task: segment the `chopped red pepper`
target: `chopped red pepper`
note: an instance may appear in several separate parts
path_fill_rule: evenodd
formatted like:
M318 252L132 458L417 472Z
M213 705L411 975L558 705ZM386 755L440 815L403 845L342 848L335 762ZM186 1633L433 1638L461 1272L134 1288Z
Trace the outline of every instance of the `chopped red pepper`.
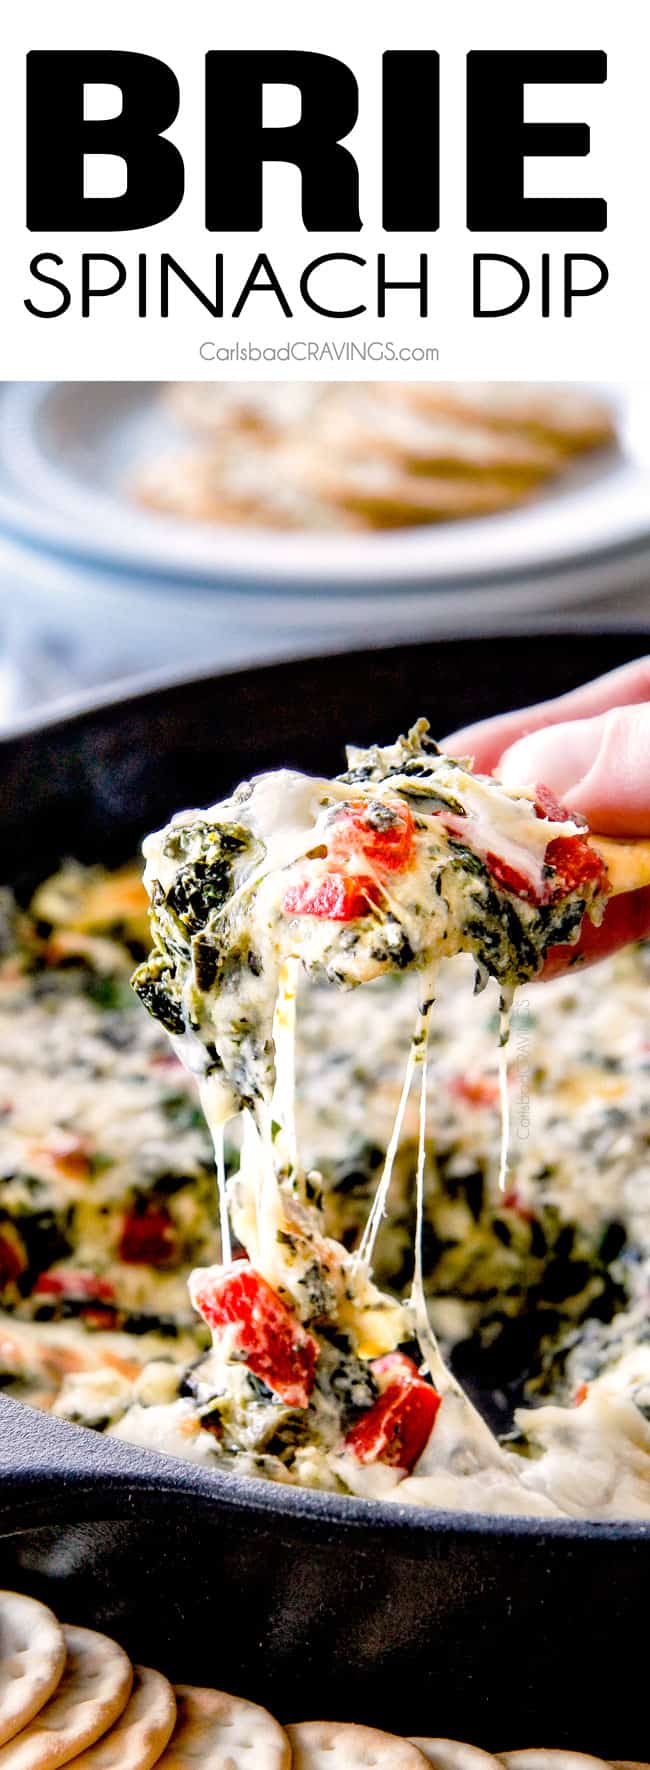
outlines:
M129 1213L124 1217L119 1246L119 1257L127 1263L161 1266L170 1263L176 1256L176 1238L173 1224L168 1212L161 1206L150 1206L140 1213Z
M334 921L345 922L368 915L371 905L378 901L380 893L376 882L369 877L361 875L352 876L336 869L316 877L305 875L287 890L284 900L284 910L289 914L317 917Z
M574 1398L574 1406L578 1407L584 1404L588 1397L589 1390L589 1386L586 1382L582 1382L576 1390Z
M583 828L587 828L586 820L572 811L560 801L556 797L550 788L543 784L537 784L535 788L534 808L538 817L556 822L565 822L570 821Z
M381 1392L376 1402L354 1425L345 1439L345 1446L361 1464L380 1462L410 1472L418 1461L429 1439L442 1399L431 1384L420 1378L412 1361L399 1354L392 1354L373 1362L372 1368L379 1381ZM382 1376L390 1376L389 1366L393 1360L394 1375L385 1388L381 1389Z
M545 851L544 866L553 877L547 877L541 898L531 880L492 853L486 854L486 862L495 882L515 895L533 903L558 899L594 881L604 891L607 887L607 871L601 859L582 834L551 839Z
M557 899L592 881L605 889L607 884L606 868L581 832L571 836L553 838L547 846L544 859L545 868L555 876L548 879L541 896L531 879L490 851L486 856L486 862L495 882L515 895L533 903ZM558 801L550 789L541 783L535 787L534 809L538 818L561 822L573 822L580 826L580 831L588 829L585 820Z
M300 1322L280 1296L251 1265L240 1261L225 1269L211 1268L201 1283L193 1287L193 1302L203 1318L216 1334L232 1325L237 1331L234 1337L233 1352L253 1373L267 1384L289 1407L306 1407L315 1382L315 1369L319 1353L318 1341Z
M562 896L593 880L602 890L607 890L607 873L604 864L598 855L590 846L583 832L572 836L554 838L548 845L545 854L545 865L553 870L555 877L552 887L552 896ZM556 799L551 790L542 784L535 787L535 809L539 817L559 822L572 822L579 826L580 833L588 830L587 821L580 815L572 811Z
M313 871L307 872L287 889L284 900L285 913L346 922L368 915L370 908L381 900L381 887L375 878L362 873L346 872L345 865L356 855L362 856L381 872L402 871L411 863L415 825L409 806L398 800L365 800L342 805L333 811L328 824L327 843L334 865L314 875Z
M115 1289L110 1281L88 1272L70 1270L62 1272L44 1272L39 1275L33 1288L33 1295L60 1297L88 1298L93 1301L112 1301L115 1297Z
M540 903L540 897L532 880L492 852L488 852L485 857L487 866L496 884L509 891L515 895L533 903Z
M553 896L562 896L593 881L602 890L607 890L608 881L607 870L601 858L581 834L570 837L557 837L548 844L545 854L545 866L553 869L554 877L551 883Z
M331 853L343 860L352 852L360 853L380 869L397 872L405 869L411 861L414 841L414 821L408 804L398 799L390 800L378 799L343 805L333 812L328 827L328 845Z
M473 1106L492 1106L498 1103L500 1094L498 1081L488 1076L477 1076L473 1077L458 1075L450 1078L448 1083L449 1091L456 1098Z

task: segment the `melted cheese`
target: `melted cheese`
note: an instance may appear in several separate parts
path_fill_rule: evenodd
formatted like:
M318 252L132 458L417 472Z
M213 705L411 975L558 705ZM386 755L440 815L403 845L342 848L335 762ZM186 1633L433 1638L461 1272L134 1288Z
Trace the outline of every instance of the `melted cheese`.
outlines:
M371 1282L372 1264L415 1077L419 1079L416 1240L409 1322L419 1340L423 1361L471 1451L470 1457L504 1473L504 1453L446 1366L430 1322L423 1283L422 1236L426 1134L426 1052L433 993L432 966L465 946L484 973L495 968L502 989L500 1087L502 1127L499 1185L505 1187L508 1134L508 1089L505 1049L514 982L539 966L552 931L525 899L548 903L545 854L553 837L579 833L572 823L540 818L528 796L510 793L426 748L423 725L393 747L349 754L350 775L328 781L285 771L256 778L223 803L179 817L144 845L158 944L174 972L187 1032L174 1040L180 1055L187 1036L189 1066L197 1067L197 1035L205 1050L202 1100L218 1147L220 1126L240 1098L246 1104L240 1169L234 1201L236 1231L257 1268L272 1285L290 1296L302 1321L315 1317L310 1288L318 1275L316 1312L335 1321L362 1358L396 1346L407 1329ZM349 986L410 964L419 968L421 1001L382 1173L356 1256L352 1260L339 1245L323 1238L307 1201L294 1128L297 962ZM310 881L326 878L335 807L391 810L397 797L409 812L412 852L402 867L381 867L354 815L347 818L346 849L333 848L338 872L374 881L374 902L347 927L325 916L287 912L287 889L307 871ZM191 941L184 957L186 891L201 895L203 874L191 873L187 884L179 858L205 853L207 866L218 862L222 906L213 927L212 982L202 989ZM513 941L513 897L497 908L499 888L489 870L494 857L531 887L516 902L526 957L520 956ZM213 1354L227 1388L231 1361L228 1336L221 1336ZM575 932L586 907L596 918L603 908L593 888L574 916ZM221 1178L222 1245L230 1247L227 1203ZM320 1429L329 1435L320 1395Z

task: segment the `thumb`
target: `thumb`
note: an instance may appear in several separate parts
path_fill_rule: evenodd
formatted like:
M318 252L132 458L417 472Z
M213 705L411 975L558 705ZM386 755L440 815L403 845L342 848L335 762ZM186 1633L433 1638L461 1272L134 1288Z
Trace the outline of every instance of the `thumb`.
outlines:
M517 740L502 756L497 774L508 788L545 784L571 809L582 814L595 832L623 837L650 836L650 704L615 708L591 718L550 726Z

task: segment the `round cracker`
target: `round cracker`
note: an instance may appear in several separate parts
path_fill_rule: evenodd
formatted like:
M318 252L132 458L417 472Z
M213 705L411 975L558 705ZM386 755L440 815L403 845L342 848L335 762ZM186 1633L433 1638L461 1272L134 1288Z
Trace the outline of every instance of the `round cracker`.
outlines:
M230 438L241 433L274 437L311 420L314 409L333 398L333 384L320 382L200 382L170 384L166 394L166 404L176 417L203 435L220 440L225 434Z
M499 427L516 428L527 434L561 446L569 453L602 445L613 440L615 430L612 412L608 403L577 384L512 382L385 383L386 391L421 410L438 413L445 412L458 417Z
M303 482L302 463L304 451L275 446L271 454L248 441L244 451L234 442L225 449L208 453L197 449L157 460L134 479L130 489L137 502L185 519L236 525L250 525L283 530L318 530L329 527L360 526L319 499Z
M422 1770L428 1761L411 1741L366 1726L326 1721L314 1721L290 1725L287 1730L293 1751L293 1770L364 1770L371 1765L378 1770Z
M65 1667L66 1647L62 1628L53 1614L44 1604L21 1594L0 1590L0 1746L10 1740L32 1720L56 1690Z
M591 1755L565 1749L527 1748L499 1754L499 1761L509 1770L609 1770L606 1762Z
M588 838L590 846L599 854L607 869L610 892L614 896L642 889L650 885L650 838L621 839L590 834Z
M301 466L303 480L314 496L336 508L362 515L374 526L410 526L490 514L510 507L526 496L527 488L501 476L418 475L378 458L371 461L366 457L343 457L338 461L315 450L305 450Z
M428 1763L434 1766L436 1770L498 1770L499 1760L481 1749L466 1743L444 1738L427 1738L418 1736L413 1738L413 1742L418 1748Z
M474 476L497 473L515 481L540 480L554 473L566 458L557 447L537 441L516 430L502 430L445 414L421 414L413 407L367 396L342 411L334 407L324 410L316 434L312 427L311 440L328 445L327 455L333 450L338 460L379 455L408 470L426 474Z
M172 1734L176 1720L177 1710L173 1688L164 1675L150 1668L135 1665L131 1693L125 1709L115 1724L95 1744L75 1758L75 1770L151 1770L163 1752Z
M285 1731L269 1712L258 1705L221 1691L189 1685L177 1685L175 1689L178 1714L175 1730L159 1763L161 1770L198 1770L198 1766L206 1766L210 1770L267 1770L291 1770L291 1749Z
M126 1653L108 1637L91 1630L64 1625L63 1633L66 1650L66 1661L59 1685L52 1696L32 1722L16 1737L0 1749L0 1770L56 1770L96 1741L116 1720L126 1706L132 1686L132 1668Z

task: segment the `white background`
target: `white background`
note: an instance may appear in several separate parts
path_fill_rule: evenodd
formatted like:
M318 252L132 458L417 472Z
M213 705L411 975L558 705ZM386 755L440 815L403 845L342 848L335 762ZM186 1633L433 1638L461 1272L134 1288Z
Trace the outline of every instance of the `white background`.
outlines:
M647 373L647 312L650 271L646 198L650 157L650 112L647 89L649 36L645 0L545 0L453 0L444 5L412 0L327 0L321 5L290 0L243 0L227 6L218 0L112 0L110 5L78 0L25 0L19 12L4 0L0 68L0 143L2 230L0 376L14 378L72 378L335 377L430 376L631 378ZM181 113L169 133L185 158L186 194L181 210L170 220L140 234L43 235L26 232L24 199L25 57L28 49L84 48L141 50L171 64L181 84ZM251 47L313 49L339 57L352 67L361 88L359 124L345 142L360 163L362 233L308 235L300 218L297 169L286 165L268 169L265 180L265 226L262 234L214 236L205 232L203 174L204 58L207 49ZM528 162L526 194L601 195L609 202L609 229L601 235L470 236L465 225L465 56L470 49L604 49L610 58L607 86L528 90L526 116L531 119L586 121L592 130L592 153L585 160ZM382 50L435 48L441 53L442 137L441 228L434 236L380 234L379 101ZM198 353L204 340L230 345L252 339L272 344L292 340L394 340L397 345L436 346L438 364L350 364L206 364ZM155 317L157 269L161 251L170 251L200 285L211 288L215 250L225 254L226 311L233 306L258 251L267 251L295 313L287 322L271 295L252 295L242 318L214 321L177 282L170 319ZM538 299L506 319L472 319L472 253L497 250L523 260L530 269L535 293L540 252L551 250L557 307L551 320L541 320ZM347 271L345 284L330 282L333 295L368 300L369 313L359 321L331 321L304 310L297 290L300 269L320 252L340 250L364 255L369 269ZM97 303L90 320L80 318L80 253L110 251L134 267L139 250L149 255L152 299L151 317L138 320L134 269L120 295ZM74 300L66 316L45 321L25 312L24 297L41 298L29 276L29 259L39 251L59 251ZM562 318L559 302L564 251L595 252L610 265L607 291L580 304L572 321ZM375 315L375 262L378 251L387 251L390 276L416 276L419 250L430 252L430 316L419 320L416 295L396 293L383 323ZM296 93L285 89L269 98L268 121L291 122L296 116ZM88 168L95 193L107 168Z

